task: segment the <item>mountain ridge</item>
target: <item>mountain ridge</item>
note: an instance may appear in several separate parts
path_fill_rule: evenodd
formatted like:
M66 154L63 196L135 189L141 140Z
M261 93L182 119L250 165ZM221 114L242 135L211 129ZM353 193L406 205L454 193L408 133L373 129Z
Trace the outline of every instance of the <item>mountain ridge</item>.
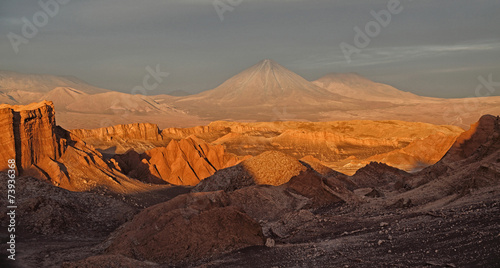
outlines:
M200 93L182 98L180 102L203 100L209 103L215 102L219 105L240 107L238 106L244 106L274 104L277 101L290 101L290 98L300 98L304 99L325 98L332 100L339 100L345 98L339 95L329 93L327 90L317 86L272 60L265 59L233 76L217 87Z
M436 124L451 124L465 128L483 114L500 114L500 97L491 97L460 99L442 99L419 96L412 93L399 90L389 85L375 82L353 73L341 74L328 74L312 82L280 65L272 60L266 59L236 74L215 88L197 94L185 96L157 95L148 96L136 95L96 88L85 83L74 77L61 77L46 75L28 75L12 72L0 71L0 102L10 104L27 104L47 99L53 101L59 116L59 123L67 129L108 127L114 125L146 122L155 123L161 128L180 127L191 127L208 124L213 121L263 122L284 121L313 121L372 120L397 120L421 122Z

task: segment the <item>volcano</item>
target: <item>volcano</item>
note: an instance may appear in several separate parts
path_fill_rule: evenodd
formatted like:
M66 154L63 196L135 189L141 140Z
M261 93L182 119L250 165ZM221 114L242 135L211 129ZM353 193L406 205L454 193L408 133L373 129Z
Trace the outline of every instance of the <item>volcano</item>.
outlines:
M312 105L324 103L326 101L340 102L349 99L337 94L329 91L316 85L272 60L265 59L229 79L216 88L199 94L182 99L182 102L200 101L204 101L208 103L226 107L240 107L262 105Z
M270 59L265 59L230 78L216 88L194 95L179 98L173 105L180 108L211 120L253 120L270 121L293 120L315 120L320 111L335 109L346 110L360 108L359 101L327 90L308 81L302 77Z

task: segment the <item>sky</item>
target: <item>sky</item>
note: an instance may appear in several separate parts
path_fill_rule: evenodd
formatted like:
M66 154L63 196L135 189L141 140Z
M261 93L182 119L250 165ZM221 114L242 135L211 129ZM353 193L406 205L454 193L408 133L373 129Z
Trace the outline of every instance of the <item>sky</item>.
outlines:
M271 59L311 81L331 72L343 73L355 72L372 80L423 96L455 98L476 96L476 88L486 81L495 86L490 88L491 95L500 96L500 26L500 0L363 0L176 0L56 0L0 0L0 70L75 76L95 86L130 93L134 87L142 85L148 68L160 70L163 75L160 83L148 93L152 95L181 91L195 93L214 88L232 76L264 59ZM39 4L47 3L48 9Z

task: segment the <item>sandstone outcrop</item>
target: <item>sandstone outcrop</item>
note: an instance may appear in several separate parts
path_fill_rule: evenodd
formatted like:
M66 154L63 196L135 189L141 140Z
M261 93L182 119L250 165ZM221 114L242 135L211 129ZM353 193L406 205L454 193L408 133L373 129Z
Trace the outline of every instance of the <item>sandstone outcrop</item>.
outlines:
M83 139L92 138L99 138L108 141L115 139L121 139L126 141L130 140L159 141L163 139L161 134L157 125L148 123L136 123L134 124L122 125L118 125L110 127L95 129L87 130L83 129L79 129L71 130L72 133Z
M20 175L30 175L48 181L57 186L74 191L86 191L101 187L117 192L133 191L143 189L147 186L138 181L129 179L124 175L110 162L104 159L103 155L74 135L59 127L55 124L54 107L52 103L46 101L23 106L0 105L0 124L2 128L2 138L0 171L8 170L8 159L15 159L17 169Z
M148 123L134 123L136 124L119 125L108 127L88 130L86 129L75 129L70 131L72 133L101 151L106 154L122 154L132 149L140 153L159 146L165 146L170 141L163 137L157 125Z
M199 192L221 190L230 191L253 185L272 185L276 186L281 185L287 182L294 176L298 175L307 168L295 158L280 152L274 151L268 151L244 161L236 166L221 170L201 182L195 187L194 191L201 191Z
M56 137L56 129L53 104L50 102L43 102L22 106L0 105L0 124L2 131L0 132L1 138L0 150L2 153L0 156L0 170L4 170L8 169L8 159L15 159L17 169L21 172L26 169L38 164L46 158L55 159L61 156L64 151L63 145L58 144Z
M216 121L206 126L201 126L190 128L169 128L159 131L154 124L131 124L91 130L79 129L71 132L86 142L91 144L107 157L117 154L123 154L132 149L139 153L158 147L165 147L173 140L178 140L194 136L208 143L223 145L227 152L240 156L252 155L256 156L264 152L273 150L285 153L299 159L308 156L318 159L320 163L343 173L352 174L358 169L372 161L381 162L409 171L419 170L438 161L446 152L456 138L463 130L457 127L449 126L438 126L429 124L398 121L356 121L322 122L270 122L248 123Z
M137 123L133 124L117 125L108 127L93 129L75 129L70 131L86 142L93 145L97 149L106 154L112 155L115 154L123 154L132 149L138 153L142 153L148 150L158 147L164 147L168 145L171 140L178 140L192 136L199 138L207 142L211 142L230 132L230 129L223 126L201 126L189 128L167 128L160 131L156 124L146 123Z
M158 147L147 151L142 154L130 151L122 155L116 155L114 158L124 173L133 178L152 183L158 183L162 181L177 185L196 185L205 178L210 176L221 169L236 165L242 160L239 157L225 152L222 145L211 145L193 136L177 141L172 139L167 147Z

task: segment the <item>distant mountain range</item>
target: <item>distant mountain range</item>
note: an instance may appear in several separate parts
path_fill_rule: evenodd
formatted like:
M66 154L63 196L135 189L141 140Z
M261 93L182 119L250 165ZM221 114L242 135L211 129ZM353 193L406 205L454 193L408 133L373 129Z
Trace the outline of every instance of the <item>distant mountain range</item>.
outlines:
M273 61L266 59L235 75L216 88L193 95L184 96L160 95L149 96L128 94L94 87L74 77L24 74L0 70L0 102L10 104L25 104L45 100L53 101L58 115L58 123L67 129L82 128L96 128L119 124L142 122L157 123L161 128L172 127L186 127L205 124L211 121L221 120L236 121L329 121L358 119L381 120L395 119L409 121L417 121L438 124L452 124L464 127L478 119L481 114L500 114L500 97L493 97L462 99L444 99L425 97L399 90L389 85L374 82L354 73L341 74L331 73L311 82Z

